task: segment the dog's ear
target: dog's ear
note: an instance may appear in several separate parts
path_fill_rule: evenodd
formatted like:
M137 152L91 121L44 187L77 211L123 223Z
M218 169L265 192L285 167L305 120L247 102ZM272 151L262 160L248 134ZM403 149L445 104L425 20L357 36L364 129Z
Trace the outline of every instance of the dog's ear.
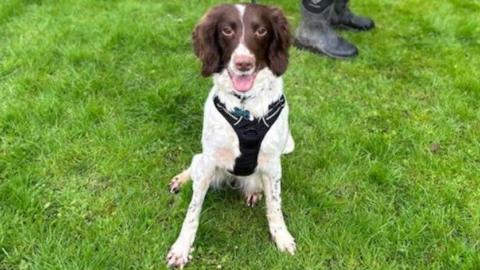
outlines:
M206 14L196 26L192 34L192 38L195 55L201 60L202 64L202 70L201 74L206 77L211 75L219 70L221 58L220 51L217 40L217 21L218 16L216 16L217 10L219 8L214 8L209 10Z
M288 51L291 44L290 26L282 10L276 7L272 7L270 10L270 19L273 30L273 35L271 44L268 51L268 60L269 66L272 71L275 75L280 76L286 71L288 64Z

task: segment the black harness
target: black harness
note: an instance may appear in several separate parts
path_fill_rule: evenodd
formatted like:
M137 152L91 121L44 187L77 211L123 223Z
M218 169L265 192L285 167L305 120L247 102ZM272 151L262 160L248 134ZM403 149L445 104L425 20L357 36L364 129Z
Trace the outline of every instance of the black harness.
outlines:
M239 140L240 156L236 158L233 170L229 172L238 176L246 176L250 175L254 172L256 167L261 144L265 136L280 114L285 105L285 99L283 95L278 100L269 105L268 113L261 118L254 118L250 121L250 112L237 108L232 112L227 109L225 105L219 99L216 95L213 101L216 108L230 124L236 133Z

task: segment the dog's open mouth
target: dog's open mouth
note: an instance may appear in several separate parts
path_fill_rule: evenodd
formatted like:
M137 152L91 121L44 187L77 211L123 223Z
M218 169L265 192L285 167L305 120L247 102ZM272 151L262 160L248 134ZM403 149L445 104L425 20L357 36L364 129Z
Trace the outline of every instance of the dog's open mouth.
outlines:
M256 73L251 74L243 75L245 74L239 75L237 75L231 72L228 72L234 87L236 91L242 92L246 92L250 90L253 86L256 77Z

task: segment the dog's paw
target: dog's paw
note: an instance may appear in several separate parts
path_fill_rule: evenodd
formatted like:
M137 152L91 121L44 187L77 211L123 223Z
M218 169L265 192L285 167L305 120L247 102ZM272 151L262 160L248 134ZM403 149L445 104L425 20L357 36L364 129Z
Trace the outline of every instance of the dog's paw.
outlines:
M183 268L191 258L190 251L191 251L189 246L175 243L171 248L166 258L167 262L167 266L171 268L178 268L183 269Z
M296 250L296 245L295 240L291 234L285 229L283 230L277 231L272 237L278 249L283 252L287 252L291 254L292 255L294 255Z
M179 192L181 188L181 186L190 180L190 173L188 168L187 170L185 170L181 173L172 178L168 186L171 193L175 194Z
M260 192L254 192L256 193L252 193L245 196L246 200L246 203L248 207L252 207L256 206L256 205L262 198L262 193Z
M176 176L170 181L169 185L170 193L175 194L176 194L180 191L182 184L178 176Z

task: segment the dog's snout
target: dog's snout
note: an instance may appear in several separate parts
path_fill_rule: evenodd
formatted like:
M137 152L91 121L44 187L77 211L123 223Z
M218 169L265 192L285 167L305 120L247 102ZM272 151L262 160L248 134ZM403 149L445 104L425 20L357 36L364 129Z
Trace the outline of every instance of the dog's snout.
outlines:
M235 57L234 62L236 69L237 69L242 72L250 71L250 70L254 68L255 62L255 61L254 57L250 56L242 55L240 55Z

